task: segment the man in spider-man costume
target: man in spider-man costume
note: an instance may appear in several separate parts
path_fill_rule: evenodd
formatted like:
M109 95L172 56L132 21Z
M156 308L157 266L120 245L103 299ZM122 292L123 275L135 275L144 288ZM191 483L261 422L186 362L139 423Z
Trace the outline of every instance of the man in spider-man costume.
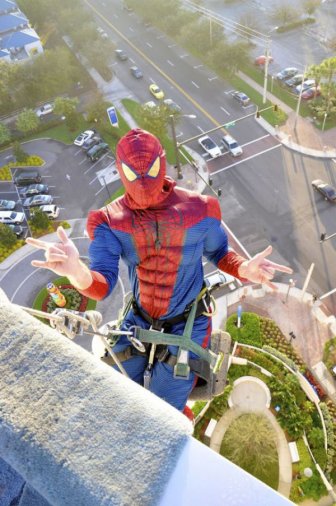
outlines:
M80 292L99 301L111 293L117 282L119 259L123 260L127 266L134 299L134 303L120 327L124 330L134 325L144 328L162 328L172 334L182 335L185 325L185 311L201 291L203 284L203 256L220 269L240 279L266 283L270 286L275 270L291 273L291 269L274 263L265 258L271 253L271 247L248 260L229 250L227 236L221 222L220 208L217 199L180 188L166 173L166 160L164 151L158 139L144 130L136 129L128 132L118 143L116 153L117 166L126 194L100 210L89 212L87 227L91 243L89 252L91 261L90 270L80 261L78 251L62 229L58 231L60 243L52 244L33 239L26 241L46 251L46 261L33 261L33 265L49 268L62 275L67 275ZM178 409L183 410L195 382L195 376L192 372L188 380L174 379L172 363L163 356L161 361L156 359L150 372L151 376L149 389ZM148 361L147 355L134 353L123 362L123 366L134 381L142 384ZM204 347L208 347L211 331L211 318L200 311L194 322L192 339ZM130 342L123 335L113 348L116 353L120 354L130 349ZM173 356L177 354L177 347L170 346L164 355ZM189 358L198 358L191 353Z

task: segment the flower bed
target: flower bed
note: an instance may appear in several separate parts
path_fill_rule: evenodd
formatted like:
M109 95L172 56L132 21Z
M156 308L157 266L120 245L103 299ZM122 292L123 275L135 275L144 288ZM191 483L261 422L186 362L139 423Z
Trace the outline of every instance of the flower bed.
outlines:
M59 285L58 287L63 295L64 295L67 301L65 308L82 312L86 310L88 303L89 298L81 294L70 284L65 284L63 285ZM50 294L48 294L42 303L42 311L52 313L55 309L59 307L55 303Z

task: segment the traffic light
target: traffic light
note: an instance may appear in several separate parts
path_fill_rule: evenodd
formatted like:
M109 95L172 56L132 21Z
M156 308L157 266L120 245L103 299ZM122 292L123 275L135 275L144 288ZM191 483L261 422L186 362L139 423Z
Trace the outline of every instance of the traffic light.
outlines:
M274 112L278 112L278 104L275 104L274 107Z
M326 233L322 233L320 237L320 242L324 242L326 238Z

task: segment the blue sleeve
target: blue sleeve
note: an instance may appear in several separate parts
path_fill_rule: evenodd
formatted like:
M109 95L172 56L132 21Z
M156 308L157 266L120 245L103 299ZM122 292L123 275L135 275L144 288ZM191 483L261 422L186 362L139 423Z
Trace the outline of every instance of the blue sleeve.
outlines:
M204 243L204 256L212 263L217 266L219 260L225 256L229 252L228 245L228 238L224 228L220 220L211 217L208 231Z
M107 296L111 293L117 283L119 270L119 261L122 249L119 241L111 229L107 224L102 223L95 228L94 233L94 237L89 247L90 267L93 271L97 271L105 277L108 284L108 291L106 295Z

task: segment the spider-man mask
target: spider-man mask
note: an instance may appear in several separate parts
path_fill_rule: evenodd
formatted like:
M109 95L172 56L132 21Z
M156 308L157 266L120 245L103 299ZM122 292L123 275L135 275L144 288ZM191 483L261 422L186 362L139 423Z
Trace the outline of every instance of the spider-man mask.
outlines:
M144 209L156 206L165 199L170 192L170 188L166 188L166 162L165 153L158 139L150 133L144 130L138 129L133 129L120 139L117 146L116 153L116 162L118 170L126 192L126 202L128 206L134 209Z

